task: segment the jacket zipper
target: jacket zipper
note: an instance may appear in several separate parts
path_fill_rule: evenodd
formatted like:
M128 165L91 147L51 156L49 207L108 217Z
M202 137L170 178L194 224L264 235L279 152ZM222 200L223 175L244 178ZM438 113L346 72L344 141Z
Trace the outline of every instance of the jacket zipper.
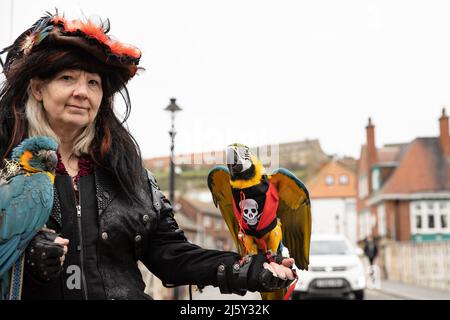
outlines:
M81 272L82 288L82 292L85 300L88 300L87 285L84 270L84 264L83 243L82 227L81 214L81 205L77 204L79 205L76 205L77 215L77 221L79 237L80 255ZM81 199L81 194L80 189L78 184L79 195L80 201Z

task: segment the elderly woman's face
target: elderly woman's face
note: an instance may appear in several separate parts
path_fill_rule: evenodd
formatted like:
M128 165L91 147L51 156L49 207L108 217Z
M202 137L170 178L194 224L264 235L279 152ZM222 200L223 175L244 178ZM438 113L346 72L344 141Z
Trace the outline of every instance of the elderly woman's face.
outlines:
M32 93L37 100L42 102L50 125L54 129L60 127L76 129L82 129L94 121L99 109L102 99L103 93L101 81L101 77L95 73L91 73L81 70L72 70L68 69L60 72L53 78L49 81L45 81L37 79L32 79L31 85Z

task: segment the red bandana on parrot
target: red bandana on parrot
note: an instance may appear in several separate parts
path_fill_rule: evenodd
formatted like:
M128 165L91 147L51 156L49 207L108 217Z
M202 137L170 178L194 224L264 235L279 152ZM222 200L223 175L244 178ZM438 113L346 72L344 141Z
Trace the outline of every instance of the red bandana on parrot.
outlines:
M260 184L249 188L237 190L232 190L233 196L233 207L235 216L238 222L239 220L242 227L248 235L260 237L273 229L277 224L277 212L279 199L277 189L268 180L266 176L264 176Z

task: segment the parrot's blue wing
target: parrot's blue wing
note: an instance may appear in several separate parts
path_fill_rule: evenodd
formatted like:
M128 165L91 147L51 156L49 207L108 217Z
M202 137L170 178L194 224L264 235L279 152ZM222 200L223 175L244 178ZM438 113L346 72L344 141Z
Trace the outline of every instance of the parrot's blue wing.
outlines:
M20 175L12 178L10 182L0 186L0 276L10 268L14 262L18 259L25 249L29 242L34 236L45 224L49 217L53 202L53 186L48 176L43 173L37 173L30 176Z
M22 252L19 251L21 250L17 250L20 244L20 236L15 235L12 239L11 239L3 244L0 244L0 275L3 275L13 264L20 256Z
M217 166L210 170L207 180L208 182L208 187L212 195L213 201L216 207L219 206L220 211L227 225L237 249L240 254L243 255L243 249L238 240L239 226L234 216L232 195L230 181L230 174L228 168L224 166Z
M308 269L312 219L311 217L311 209L309 193L303 182L287 169L281 168L274 171L269 178L270 182L276 187L279 197L279 203L277 213L278 217L282 222L283 243L288 249L291 255L295 260L297 266L301 269Z

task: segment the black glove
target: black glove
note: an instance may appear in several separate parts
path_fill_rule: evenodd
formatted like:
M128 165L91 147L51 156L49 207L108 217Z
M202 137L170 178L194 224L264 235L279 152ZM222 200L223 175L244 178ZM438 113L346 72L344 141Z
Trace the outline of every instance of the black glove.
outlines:
M39 280L49 281L49 280L58 276L62 270L60 258L64 255L64 250L63 246L53 242L60 234L40 230L35 237L31 240L29 245L26 250L26 254L25 258L27 266L27 270L29 270L30 274Z
M264 268L263 265L265 262L269 263L266 256L259 252L257 255L249 256L246 261L238 261L231 265L220 264L218 268L218 282L221 293L235 293L243 296L247 290L253 292L255 291L264 292L274 291L279 289L288 287L294 280L283 279L273 276L272 272Z

